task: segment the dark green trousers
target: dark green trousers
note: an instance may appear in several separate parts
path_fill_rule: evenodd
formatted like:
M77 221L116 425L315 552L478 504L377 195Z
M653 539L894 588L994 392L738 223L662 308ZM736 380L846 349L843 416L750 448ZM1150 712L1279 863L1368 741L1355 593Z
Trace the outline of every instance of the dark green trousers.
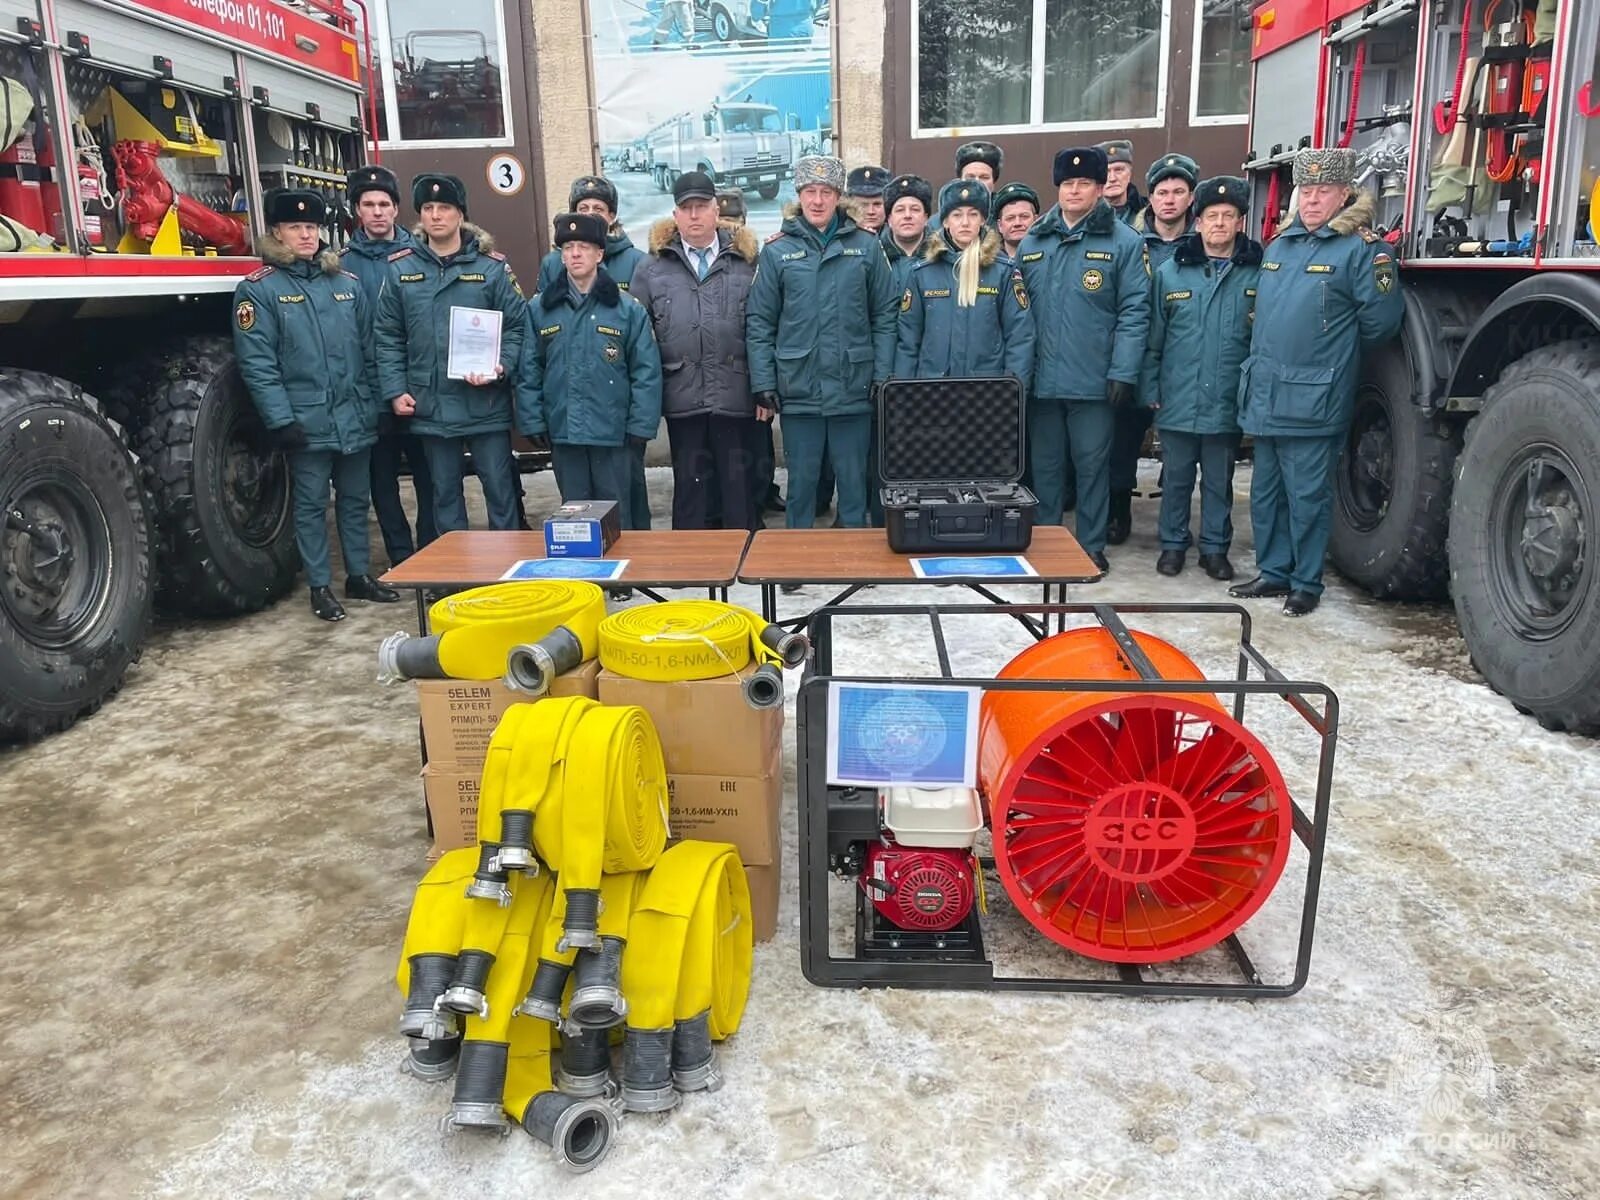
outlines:
M1114 428L1113 409L1103 400L1074 400L1034 398L1028 406L1028 439L1034 491L1039 503L1036 520L1039 525L1061 524L1070 474L1076 475L1076 538L1086 552L1096 553L1104 551L1109 510L1109 470Z
M370 566L367 515L370 503L370 451L365 449L352 454L312 450L297 451L289 454L296 542L310 587L324 587L332 585L327 522L330 483L334 492L336 522L347 575L368 575Z

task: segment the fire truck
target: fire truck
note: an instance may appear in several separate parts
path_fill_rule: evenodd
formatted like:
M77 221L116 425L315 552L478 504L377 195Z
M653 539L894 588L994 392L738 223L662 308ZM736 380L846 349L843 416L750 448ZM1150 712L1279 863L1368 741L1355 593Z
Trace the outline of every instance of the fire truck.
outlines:
M0 739L35 737L66 725L104 700L139 653L159 596L179 611L220 616L260 609L290 589L297 569L285 461L267 450L263 430L236 369L230 334L231 292L261 262L251 256L264 192L275 186L314 187L329 200L328 241L342 245L346 171L367 159L371 48L344 6L308 0L0 0L0 512Z
M1377 227L1399 259L1407 315L1398 341L1365 356L1355 417L1336 482L1331 555L1340 572L1381 598L1451 598L1472 661L1492 686L1548 728L1600 733L1600 186L1600 4L1568 0L1270 0L1251 8L1254 72L1249 159L1256 235L1267 239L1289 218L1292 155L1301 146L1347 146L1357 151L1362 185L1377 197Z

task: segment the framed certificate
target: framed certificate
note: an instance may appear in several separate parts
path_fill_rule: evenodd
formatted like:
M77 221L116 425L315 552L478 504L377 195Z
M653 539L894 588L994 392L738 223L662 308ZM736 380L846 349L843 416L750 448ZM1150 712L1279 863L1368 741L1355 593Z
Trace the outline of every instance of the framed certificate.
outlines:
M451 306L449 314L449 330L447 376L451 379L464 380L470 375L495 375L500 363L502 313L498 310Z

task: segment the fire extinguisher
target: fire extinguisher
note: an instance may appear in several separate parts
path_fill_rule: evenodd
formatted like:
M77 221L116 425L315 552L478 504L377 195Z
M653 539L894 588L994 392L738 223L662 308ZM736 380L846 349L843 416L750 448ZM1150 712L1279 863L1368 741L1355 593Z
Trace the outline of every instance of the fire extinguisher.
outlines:
M1490 180L1503 183L1516 177L1520 164L1514 145L1515 137L1505 128L1526 119L1524 78L1533 28L1532 14L1517 12L1507 21L1497 19L1507 0L1489 6L1485 14L1484 56L1486 76L1482 113L1488 136L1485 169Z
M30 130L25 128L11 145L0 154L0 212L33 232L45 232L48 226L40 184L40 170Z

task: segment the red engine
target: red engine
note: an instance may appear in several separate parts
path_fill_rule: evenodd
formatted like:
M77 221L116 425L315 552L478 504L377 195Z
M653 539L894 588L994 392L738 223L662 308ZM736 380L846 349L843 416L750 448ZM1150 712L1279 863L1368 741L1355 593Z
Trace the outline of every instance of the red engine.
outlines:
M953 929L964 920L975 902L975 864L971 850L950 848L908 848L877 842L868 845L862 882L880 916L905 930L937 932Z

